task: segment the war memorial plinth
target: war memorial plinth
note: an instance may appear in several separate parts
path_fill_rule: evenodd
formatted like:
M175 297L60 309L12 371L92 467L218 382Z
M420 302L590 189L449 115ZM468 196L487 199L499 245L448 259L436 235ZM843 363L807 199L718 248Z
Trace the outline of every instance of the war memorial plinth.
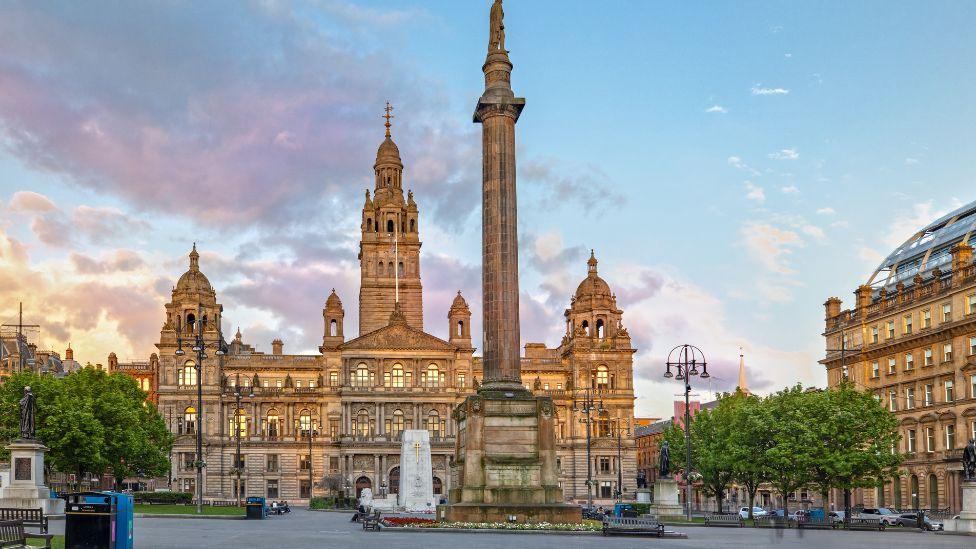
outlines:
M491 10L488 53L484 64L485 88L474 113L474 122L483 125L483 266L484 382L477 394L468 398L452 412L458 428L449 503L438 507L437 518L458 522L489 522L500 521L572 523L581 521L581 508L566 504L557 478L553 403L550 397L533 396L522 384L520 372L517 212L516 203L515 124L525 104L525 99L515 97L510 84L512 65L505 47L505 32L501 0L495 0Z

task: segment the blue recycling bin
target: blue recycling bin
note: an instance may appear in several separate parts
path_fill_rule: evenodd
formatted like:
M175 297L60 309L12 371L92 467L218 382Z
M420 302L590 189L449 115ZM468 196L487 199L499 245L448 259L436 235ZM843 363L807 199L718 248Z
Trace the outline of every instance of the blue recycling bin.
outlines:
M102 492L107 496L111 498L115 505L116 510L115 533L115 549L133 549L134 544L133 541L133 496L129 494L117 492Z
M246 497L246 519L265 519L268 513L266 499L262 497Z
M74 494L65 495L66 502L65 549L116 549L116 524L117 512L114 499L106 494L98 492L85 492Z

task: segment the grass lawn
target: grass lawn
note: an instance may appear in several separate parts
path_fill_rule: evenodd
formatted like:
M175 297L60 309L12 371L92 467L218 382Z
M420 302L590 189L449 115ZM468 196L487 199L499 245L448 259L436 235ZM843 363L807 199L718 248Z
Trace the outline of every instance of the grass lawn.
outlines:
M196 507L192 505L162 504L134 504L134 513L161 514L196 514ZM203 506L203 515L213 515L226 516L231 515L244 516L245 512L245 507L225 507Z

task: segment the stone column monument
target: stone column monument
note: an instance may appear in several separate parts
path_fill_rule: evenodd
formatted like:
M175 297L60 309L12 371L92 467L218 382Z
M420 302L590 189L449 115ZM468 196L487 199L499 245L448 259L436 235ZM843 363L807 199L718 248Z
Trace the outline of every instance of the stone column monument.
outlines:
M44 485L44 454L49 450L35 438L35 415L34 408L35 398L29 386L24 388L24 396L20 402L20 437L10 442L6 447L10 454L11 467L9 484L3 487L0 496L0 506L7 507L42 509L45 514L64 514L64 500L51 498L49 488Z
M404 430L402 436L400 463L400 482L397 507L412 512L434 512L436 503L433 493L433 482L430 441L428 430Z
M526 100L515 97L509 81L513 67L505 47L505 30L501 0L495 0L491 9L488 53L483 67L485 90L478 102L473 119L483 127L483 353L484 381L475 396L468 397L454 412L458 432L448 505L439 507L437 517L452 521L518 521L580 522L582 512L578 506L564 504L556 463L553 401L548 397L534 397L522 384L520 373L518 262L515 144L515 126Z

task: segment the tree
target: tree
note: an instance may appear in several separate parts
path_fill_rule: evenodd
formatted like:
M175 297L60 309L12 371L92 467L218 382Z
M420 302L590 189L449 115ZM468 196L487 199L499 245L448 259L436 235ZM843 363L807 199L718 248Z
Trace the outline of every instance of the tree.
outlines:
M732 403L722 405L727 396L720 397L719 405L713 410L701 410L694 415L689 426L692 449L692 469L701 479L700 492L709 497L714 497L717 501L719 512L723 511L724 494L732 479L732 470L727 451L728 439L734 427L731 421ZM675 471L681 470L687 483L695 476L686 471L685 435L681 427L675 422L665 432L664 439L668 440L671 454L671 468Z
M769 420L766 426L770 436L770 445L756 458L764 460L769 472L768 479L782 497L784 506L784 515L789 515L788 502L789 495L812 481L811 472L815 464L811 448L820 441L810 426L809 409L810 393L806 393L799 384L794 387L783 390L767 398L764 403L768 410Z
M738 390L728 397L732 411L730 422L733 426L727 439L726 453L730 465L732 480L745 490L748 500L748 518L753 519L753 509L759 486L769 480L770 473L765 460L761 458L771 445L772 441L767 426L770 420L768 409L758 397L745 394Z

